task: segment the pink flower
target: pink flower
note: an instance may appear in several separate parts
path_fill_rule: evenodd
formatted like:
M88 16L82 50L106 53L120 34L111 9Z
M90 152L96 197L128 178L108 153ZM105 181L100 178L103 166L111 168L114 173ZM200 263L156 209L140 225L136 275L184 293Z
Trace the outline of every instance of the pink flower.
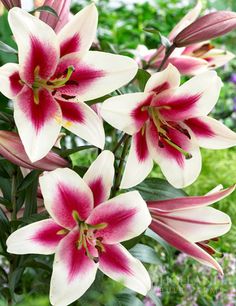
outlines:
M57 36L52 28L37 18L18 8L13 8L9 13L9 23L18 47L19 59L19 64L8 63L0 68L0 91L6 96L14 101L14 118L25 150L31 161L34 162L44 157L55 143L62 126L96 146L103 148L105 139L104 131L101 121L96 114L89 106L82 102L100 97L122 86L131 80L137 72L137 65L133 59L123 56L89 50L95 36L98 16L95 5L91 4L77 14L64 26Z
M170 244L181 251L189 255L200 262L217 270L223 274L222 270L220 266L211 255L215 252L213 248L208 245L209 240L213 239L222 235L229 231L231 224L230 217L226 214L207 205L209 205L224 198L230 194L235 190L235 186L219 191L210 193L204 196L196 196L157 201L151 201L147 203L153 219L150 228Z
M29 169L39 169L49 171L53 170L57 168L66 167L68 166L68 162L57 154L51 151L42 159L34 163L30 161L25 151L21 141L19 137L15 132L1 130L0 133L0 154L5 158L18 166L23 167Z
M189 185L195 181L201 170L201 156L199 147L215 149L227 148L236 145L236 134L221 123L214 119L207 116L216 103L219 95L222 83L220 79L214 71L209 71L194 77L180 86L180 75L177 69L170 64L164 71L152 75L148 81L145 88L144 93L138 92L110 98L103 103L101 113L103 119L116 128L132 136L132 140L131 147L121 184L121 188L129 188L141 182L149 173L153 166L153 160L158 163L163 173L169 182L175 187L180 188Z
M40 184L46 208L52 218L28 225L11 234L7 241L8 252L16 254L38 253L43 254L55 254L50 290L50 300L53 305L68 305L80 297L90 286L94 280L98 268L104 273L113 279L121 282L129 288L145 295L150 288L151 284L149 276L141 262L133 257L120 243L139 235L147 228L152 220L145 202L137 191L128 192L108 200L114 176L114 155L108 151L104 151L96 159L82 178L70 169L58 169L51 172L46 172L40 179Z
M1 0L1 1L7 10L9 10L14 7L21 7L21 0Z
M219 11L211 13L206 15L199 18L181 31L175 37L173 41L177 47L181 47L190 45L215 38L223 35L235 29L236 29L236 13L228 11Z
M62 1L54 0L45 0L43 4L45 6L49 6L54 9L55 12L57 13L58 17L52 14L45 11L41 12L39 18L51 27L57 33L64 27L69 20L70 10L70 6L71 0L60 0Z

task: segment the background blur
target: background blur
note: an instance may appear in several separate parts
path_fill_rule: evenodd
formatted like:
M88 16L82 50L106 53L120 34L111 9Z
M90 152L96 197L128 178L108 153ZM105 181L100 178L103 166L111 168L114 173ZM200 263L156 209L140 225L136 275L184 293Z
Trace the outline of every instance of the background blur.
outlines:
M135 295L120 285L98 274L96 282L87 292L80 301L73 304L79 306L126 305L135 306L144 305L148 306L163 305L173 306L178 305L195 306L199 305L230 306L236 305L236 193L235 193L215 206L229 214L233 222L232 230L213 245L219 251L219 258L223 253L223 257L219 259L223 267L225 274L224 278L220 277L216 272L204 267L160 241L148 240L144 242L154 248L143 254L144 249L138 249L134 252L137 257L142 257L150 271L154 287L153 291L150 296L144 299L140 296ZM140 44L146 45L149 49L156 48L160 45L160 40L157 35L146 32L145 28L154 28L160 31L162 35L167 36L171 29L186 13L194 5L195 1L185 0L135 0L102 0L96 1L99 12L99 19L98 38L102 50L132 56L133 50ZM236 148L227 150L213 151L202 150L203 156L203 170L197 181L191 186L185 189L191 195L201 195L209 191L217 185L222 184L226 187L236 182ZM33 269L29 266L24 273L24 277L18 281L21 285L19 291L19 301L24 294L23 301L16 304L20 306L45 306L49 305L47 296L51 271L50 266L53 257L48 258L37 256L38 266ZM224 83L219 101L212 114L216 118L223 121L227 126L236 131L236 60L233 60L230 64L217 70ZM229 10L236 11L236 0L203 0L204 12L215 10ZM214 45L224 48L236 54L236 30L225 37L214 41ZM2 14L0 18L0 40L14 46L8 25L6 13ZM80 164L89 163L91 158L88 154L78 153L72 159ZM72 12L75 13L91 1L84 0L72 1ZM0 52L0 64L16 60L15 56L10 56ZM8 102L4 97L0 96L1 101L0 109L4 108ZM150 176L161 177L157 166ZM23 1L30 10L32 1ZM7 305L6 302L0 301L0 306ZM3 260L1 267L5 264Z

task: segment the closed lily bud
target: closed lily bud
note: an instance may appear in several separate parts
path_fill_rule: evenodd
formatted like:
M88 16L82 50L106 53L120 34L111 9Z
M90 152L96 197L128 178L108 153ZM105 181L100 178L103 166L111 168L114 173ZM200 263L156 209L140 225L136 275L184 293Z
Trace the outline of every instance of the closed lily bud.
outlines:
M43 4L43 6L50 6L57 13L58 17L48 12L44 11L41 12L39 18L46 23L52 28L53 28L56 33L59 32L62 27L68 22L70 13L70 6L71 0L64 0L60 1L56 0L45 0Z
M198 19L183 30L177 35L173 41L176 47L182 47L193 44L212 39L223 35L235 29L236 29L236 13L228 11L218 11L206 15Z
M21 0L1 0L1 1L7 10L9 10L14 7L21 7Z
M49 171L53 170L57 168L63 168L68 166L68 162L57 154L51 151L42 159L34 163L30 161L25 151L22 143L18 135L14 132L1 130L0 133L0 154L5 158L11 162L19 166L29 169L37 169Z

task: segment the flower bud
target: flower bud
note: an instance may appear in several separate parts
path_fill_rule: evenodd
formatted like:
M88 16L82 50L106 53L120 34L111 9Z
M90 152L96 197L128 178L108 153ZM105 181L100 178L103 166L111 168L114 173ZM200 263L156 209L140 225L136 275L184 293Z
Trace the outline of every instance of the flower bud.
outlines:
M176 47L182 47L193 44L212 39L223 35L235 29L236 27L236 13L228 11L218 11L206 15L198 19L183 30L176 36L173 42Z
M34 163L30 161L25 151L22 143L18 135L14 132L1 130L0 133L0 154L5 158L11 162L19 166L29 169L39 169L49 171L59 168L68 167L68 162L57 154L51 151L42 159Z
M7 10L9 10L14 7L21 7L21 0L1 0L1 1Z
M53 28L56 33L60 31L61 28L68 22L69 18L70 10L70 6L71 0L60 0L62 1L54 0L45 0L43 4L43 6L49 6L57 13L58 17L48 12L44 11L41 12L39 18L46 23L52 28Z

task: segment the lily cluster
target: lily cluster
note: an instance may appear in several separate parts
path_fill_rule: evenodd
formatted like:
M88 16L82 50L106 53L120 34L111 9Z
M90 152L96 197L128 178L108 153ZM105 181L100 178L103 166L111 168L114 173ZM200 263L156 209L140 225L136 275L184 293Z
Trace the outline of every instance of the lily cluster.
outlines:
M108 99L104 96L113 92L132 81L138 70L138 64L134 59L124 56L89 50L96 37L98 14L95 4L88 5L74 16L70 16L70 1L45 0L44 4L52 7L58 13L58 19L48 11L41 12L38 18L21 9L21 1L2 1L9 11L8 18L14 39L18 47L19 63L8 63L0 67L0 91L13 102L15 124L18 131L0 131L0 155L22 168L41 170L39 186L49 218L17 229L7 239L7 252L17 254L55 254L50 287L50 300L53 305L67 305L81 297L94 281L98 269L111 278L122 283L127 287L143 295L151 289L151 281L147 271L140 261L132 256L121 243L140 235L149 227L172 246L222 273L222 269L213 257L215 250L209 245L210 241L228 232L231 226L230 216L209 206L235 191L235 186L221 190L214 190L205 196L185 197L145 202L135 187L149 175L155 161L170 184L177 188L185 187L193 183L200 173L202 165L200 147L211 149L229 148L236 145L236 134L220 122L209 116L218 99L222 85L221 79L214 70L233 58L233 54L215 48L209 40L236 28L236 14L231 12L216 12L196 19L201 11L201 3L188 13L169 35L170 48L161 47L149 53L145 59L151 68L160 68L146 81L145 90L123 94L113 94ZM72 165L53 150L61 130L61 126L102 151L88 169L83 177L71 169ZM124 140L122 156L117 158L111 151L104 150L106 139L103 120L117 130L126 134L116 146L121 147ZM103 97L98 113L86 102ZM195 75L191 79L181 84L181 74ZM131 144L127 159L126 154L131 137ZM118 158L119 166L114 169L114 163Z

